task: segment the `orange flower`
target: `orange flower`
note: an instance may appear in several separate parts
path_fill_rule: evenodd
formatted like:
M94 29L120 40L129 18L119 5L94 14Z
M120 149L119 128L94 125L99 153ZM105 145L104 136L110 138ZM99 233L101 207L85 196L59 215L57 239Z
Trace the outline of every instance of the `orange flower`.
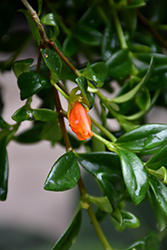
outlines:
M73 132L75 133L79 140L84 140L92 136L93 136L93 132L91 130L91 121L89 116L88 115L86 110L79 101L76 101L73 105L71 110L69 113L68 118L70 126Z

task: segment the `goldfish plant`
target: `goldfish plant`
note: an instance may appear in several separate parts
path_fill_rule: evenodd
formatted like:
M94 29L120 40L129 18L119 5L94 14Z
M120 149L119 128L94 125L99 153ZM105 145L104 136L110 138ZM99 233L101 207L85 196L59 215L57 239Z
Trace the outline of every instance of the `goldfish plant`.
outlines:
M44 182L44 189L48 191L57 192L65 191L78 186L80 197L77 201L78 207L69 227L55 244L51 250L66 250L72 247L82 227L82 218L83 210L87 211L90 221L100 240L103 250L117 250L112 243L112 234L108 241L101 228L101 222L108 219L115 230L121 232L128 228L132 230L141 226L137 215L129 211L126 205L131 203L136 207L146 202L150 203L154 212L158 227L125 249L128 250L160 250L162 240L166 237L167 229L167 124L161 123L148 123L147 114L156 106L167 109L167 41L167 18L166 14L167 2L162 0L118 0L98 1L89 0L35 1L19 0L8 7L8 0L6 5L2 2L2 7L6 6L8 19L3 16L4 26L0 26L1 31L0 49L4 51L10 47L13 54L6 62L0 62L0 68L2 72L12 70L16 76L21 100L25 103L12 114L13 124L9 124L4 120L1 107L0 126L0 201L7 200L9 166L8 162L7 147L12 140L18 143L26 143L31 144L44 140L49 140L52 146L60 144L64 147L64 154L57 157ZM12 15L17 9L29 23L30 32L10 33L10 26L12 22ZM16 59L31 37L38 49L37 65L33 65L34 58ZM83 169L98 183L97 187L100 195L96 196L89 192L84 182L81 169ZM24 121L31 121L32 127L19 133L20 126ZM40 106L32 109L32 101L35 94L42 100ZM67 109L62 109L62 97L66 99ZM113 125L113 121L117 121L117 130ZM9 40L3 39L9 35Z

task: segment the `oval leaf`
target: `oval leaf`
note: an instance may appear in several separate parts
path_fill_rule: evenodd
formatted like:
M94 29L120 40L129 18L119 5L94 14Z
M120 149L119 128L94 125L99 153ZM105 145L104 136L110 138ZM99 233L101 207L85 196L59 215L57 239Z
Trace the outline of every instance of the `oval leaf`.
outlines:
M130 196L135 204L139 204L144 198L146 194L148 187L148 181L147 172L143 164L139 158L133 153L127 150L123 149L118 149L118 152L120 157L122 168L123 175L126 186Z
M42 88L48 84L49 84L47 80L42 76L38 74L32 72L28 72L21 74L18 78L18 86L20 90L21 101L28 98L40 91Z
M61 156L54 164L46 180L44 185L44 189L50 191L64 191L72 188L76 186L80 177L80 170L74 154L73 152L67 152L67 153Z
M46 65L55 75L59 77L61 73L62 66L62 62L60 58L57 53L48 48L46 49L41 49L41 53L44 61Z
M30 58L30 59L16 61L13 65L13 70L17 78L18 78L20 74L27 72L29 72L29 67L33 62L34 60Z

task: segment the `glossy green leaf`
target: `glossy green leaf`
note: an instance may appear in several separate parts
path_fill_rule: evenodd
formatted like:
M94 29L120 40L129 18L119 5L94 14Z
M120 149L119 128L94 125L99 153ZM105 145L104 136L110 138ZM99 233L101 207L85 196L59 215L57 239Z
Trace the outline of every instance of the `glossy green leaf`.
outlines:
M167 144L165 143L150 159L146 162L146 166L151 169L157 170L158 169L162 166L163 166L167 167Z
M87 64L87 68L83 71L81 71L81 74L87 78L88 79L94 81L97 87L102 87L106 78L107 78L108 74L108 69L105 63L103 62L97 62L97 63L90 65L90 63Z
M40 137L41 139L51 141L52 144L54 145L54 144L62 139L62 135L61 130L58 124L57 120L55 120L45 123L42 129Z
M118 151L119 154L122 167L122 171L125 183L126 186L128 191L131 198L135 204L139 204L144 198L146 194L148 187L148 179L147 172L145 168L145 167L141 161L135 154L130 151L129 151L122 148L118 149Z
M41 23L45 25L53 26L54 28L54 35L56 38L59 34L59 29L56 19L55 15L53 13L49 13L47 14L41 18Z
M20 90L20 94L21 100L27 99L28 98L40 91L41 89L49 84L47 80L42 76L38 74L31 72L26 72L22 74L18 77L18 86Z
M34 118L32 114L32 109L30 109L29 105L24 105L24 106L15 111L16 112L12 115L12 119L18 122L21 122L27 120L34 120Z
M142 238L132 245L127 249L125 250L159 250L160 248L158 236L154 231L152 231L144 237Z
M103 211L107 213L111 213L113 212L113 208L112 208L111 204L106 196L102 197L97 197L89 195L87 196L89 197L87 197L89 201L96 205L98 207Z
M75 29L73 30L73 34L77 39L86 44L95 46L100 45L102 38L102 34L97 30L89 26L81 25L80 25Z
M153 70L154 65L153 62L153 58L150 63L149 69L148 69L147 73L139 83L139 84L136 85L133 89L126 93L120 96L113 98L112 101L118 103L123 103L129 100L135 96L141 88L148 80L150 77Z
M163 124L147 124L138 127L126 133L117 139L116 144L116 145L138 152L145 152L145 150L149 150L150 149L155 148L162 145L163 143L167 141L167 125Z
M82 212L79 208L75 215L70 225L64 233L59 239L56 243L52 250L68 250L76 241L78 234L79 233L82 219Z
M167 188L159 179L155 177L150 175L149 178L149 183L158 202L165 215L167 215Z
M8 168L9 170L8 162L8 158L6 148L6 136L5 136L0 139L0 200L2 201L6 200L8 188Z
M76 78L76 81L82 93L83 98L83 102L91 109L93 107L94 101L94 94L91 93L87 91L88 84L86 78L83 76L79 76L81 77Z
M111 215L111 219L117 231L118 230L120 232L124 230L126 227L129 228L138 228L140 225L140 223L136 216L129 212L122 210L120 210L116 209Z
M162 231L166 228L166 222L164 213L163 213L161 208L160 208L159 204L156 199L152 191L150 190L148 190L148 196L154 211L158 224L158 228L161 232Z
M42 11L43 0L38 0L38 15L39 17Z
M154 58L154 64L156 65L160 65L167 64L167 56L163 54L153 53L134 53L133 55L138 59L141 61L149 64L152 57Z
M58 159L54 164L46 180L44 185L44 189L50 191L64 191L70 189L71 189L76 186L80 177L80 170L75 156L73 152L67 152Z
M46 65L55 75L59 77L61 73L62 67L62 62L60 58L57 53L48 48L46 49L41 49L41 53L44 61Z
M37 41L38 45L40 44L41 38L40 34L36 25L28 11L24 9L21 9L20 12L22 12L26 17L28 22L31 29L32 34L36 41Z
M92 175L95 177L103 189L106 195L112 204L114 199L116 202L120 196L124 193L124 185L121 173L120 165L120 161L118 155L114 153L110 152L91 152L93 153L78 154L78 160L81 165Z
M13 66L13 70L15 74L16 77L18 78L22 73L29 72L29 68L31 64L32 64L34 60L32 59L24 59L26 60L21 60L14 62Z

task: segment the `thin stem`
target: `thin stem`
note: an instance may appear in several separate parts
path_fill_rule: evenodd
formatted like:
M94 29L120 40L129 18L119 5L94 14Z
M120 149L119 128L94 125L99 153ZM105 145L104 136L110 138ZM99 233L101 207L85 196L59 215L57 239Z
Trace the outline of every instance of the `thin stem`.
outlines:
M138 18L154 37L163 47L167 49L167 43L161 35L156 31L154 27L150 25L148 21L139 11L140 10L136 10Z
M110 3L113 8L112 9L112 13L116 28L119 41L121 45L122 50L123 49L126 49L127 47L127 46L124 35L120 22L118 16L117 11L114 5L115 5L114 1L113 0L109 0Z
M78 184L78 185L80 192L81 195L88 205L88 206L87 210L92 223L97 234L105 250L113 250L109 244L105 236L102 231L96 218L93 210L87 198L88 195L84 186L82 179L80 177Z
M107 148L111 151L117 153L117 151L113 144L109 141L105 139L99 135L94 132L93 131L93 136L105 145L106 145Z
M111 141L115 142L117 139L116 137L105 128L94 119L95 118L90 117L91 120L94 124L95 125L108 137Z
M55 83L51 80L52 85L62 94L67 101L69 100L69 96L61 89L63 88L61 88L56 84L58 83Z
M81 74L79 72L78 69L76 69L73 65L72 63L71 65L71 63L64 55L57 47L54 43L53 41L49 41L49 43L55 50L59 55L61 58L68 66L74 73L75 74L78 76Z

